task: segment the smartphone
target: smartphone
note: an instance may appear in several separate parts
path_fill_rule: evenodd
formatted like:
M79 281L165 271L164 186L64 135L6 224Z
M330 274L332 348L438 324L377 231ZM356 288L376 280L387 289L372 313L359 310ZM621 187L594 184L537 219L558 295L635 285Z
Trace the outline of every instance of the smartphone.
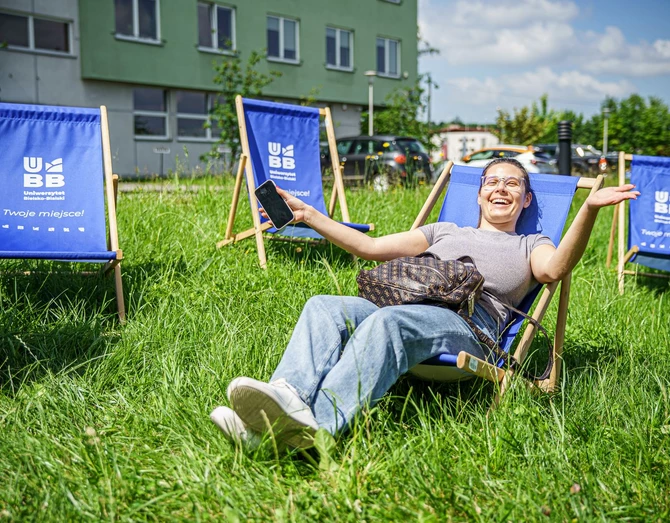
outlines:
M281 229L294 220L294 214L286 202L277 192L275 183L271 180L267 180L260 185L255 191L256 197L268 216L270 220L276 229Z

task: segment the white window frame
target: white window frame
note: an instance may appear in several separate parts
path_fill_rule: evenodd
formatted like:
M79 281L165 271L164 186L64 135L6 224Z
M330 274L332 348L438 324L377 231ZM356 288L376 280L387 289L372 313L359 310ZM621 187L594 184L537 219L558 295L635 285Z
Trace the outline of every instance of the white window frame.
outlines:
M156 30L156 38L147 38L139 36L139 0L131 0L133 5L133 35L128 35L117 33L115 31L115 38L121 40L158 45L162 45L161 40L160 7L160 0L156 0L155 8Z
M27 18L28 22L28 47L7 44L6 49L16 51L57 56L70 57L74 57L73 46L73 24L71 20L62 19L46 16L33 16L35 15L19 12L6 11L2 10L3 14ZM34 20L36 19L50 21L66 24L68 31L68 43L69 51L58 51L36 48L35 45Z
M293 64L300 64L300 22L296 19L275 15L266 15L266 35L267 33L267 22L269 18L276 18L279 22L279 49L280 55L279 57L267 55L266 58L269 61ZM296 23L296 59L290 59L284 58L284 21L290 21Z
M337 65L328 64L327 50L326 53L326 68L328 69L352 72L354 69L354 32L351 30L343 29L331 26L326 26L326 39L327 37L327 30L331 29L335 31L336 58ZM341 65L340 45L341 33L344 32L349 33L350 37L349 58L350 66L346 67Z
M234 7L206 2L197 2L198 7L201 5L205 6L209 8L211 29L211 46L203 46L198 43L198 50L218 54L235 55L237 50L236 43L236 11ZM221 49L217 47L214 47L214 42L218 42L218 16L216 16L216 10L223 9L231 11L231 49Z
M177 123L176 132L176 137L177 141L190 142L214 142L218 141L220 137L212 136L212 129L211 127L213 119L211 112L214 106L214 102L218 94L216 93L198 91L200 93L206 95L206 100L207 114L176 112ZM179 119L201 120L203 124L209 122L211 126L205 128L206 136L204 137L179 136ZM175 94L175 101L177 110L178 112L178 101Z
M377 40L380 39L384 41L385 56L384 58L385 64L385 68L387 72L383 72L377 71L377 75L381 77L394 78L396 79L401 77L401 41L396 39L387 37L377 36L375 42L375 61L376 59L376 52ZM391 74L387 71L391 68L389 67L390 61L390 46L389 42L394 41L397 45L396 50L397 48L396 56L397 54L397 74Z
M164 92L164 99L165 111L158 111L136 110L133 106L133 135L135 140L140 141L162 141L171 140L169 120L170 94L167 89L156 88ZM135 134L135 116L163 117L165 120L165 135L139 135ZM141 88L145 86L137 86L137 88Z

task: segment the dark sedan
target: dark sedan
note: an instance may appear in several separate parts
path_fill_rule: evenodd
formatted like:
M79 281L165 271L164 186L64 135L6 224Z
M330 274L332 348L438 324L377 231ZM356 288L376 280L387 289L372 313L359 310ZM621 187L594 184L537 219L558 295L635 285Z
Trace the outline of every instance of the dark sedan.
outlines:
M416 138L404 136L384 135L345 137L337 140L337 148L344 179L349 180L357 180L371 183L376 190L386 190L392 185L400 183L410 184L422 180L430 180L432 176L432 167L428 154L423 146ZM322 168L326 169L330 167L330 156L326 148L322 156Z

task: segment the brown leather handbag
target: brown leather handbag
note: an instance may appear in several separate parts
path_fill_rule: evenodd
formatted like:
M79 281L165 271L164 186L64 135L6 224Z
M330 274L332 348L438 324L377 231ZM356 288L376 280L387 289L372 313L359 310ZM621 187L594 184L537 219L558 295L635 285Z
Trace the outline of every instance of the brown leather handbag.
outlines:
M479 272L470 257L463 257L456 260L441 260L428 252L415 257L401 257L379 265L371 270L361 270L357 277L359 296L369 300L380 307L404 304L432 304L466 312L468 318L474 311L474 307L483 289L484 278Z
M479 328L471 319L477 301L483 291L484 277L477 269L472 259L467 256L454 260L441 260L430 253L425 252L415 257L401 257L379 265L373 269L360 271L357 277L359 296L370 301L379 307L407 304L425 304L446 307L454 310L465 320L481 342L510 367L517 367L516 360L500 348L498 344ZM553 348L547 332L542 325L522 311L503 303L509 309L523 316L536 326L545 337L548 345L549 357L545 370L540 377L533 376L522 370L522 374L531 379L545 379L549 374L553 366Z

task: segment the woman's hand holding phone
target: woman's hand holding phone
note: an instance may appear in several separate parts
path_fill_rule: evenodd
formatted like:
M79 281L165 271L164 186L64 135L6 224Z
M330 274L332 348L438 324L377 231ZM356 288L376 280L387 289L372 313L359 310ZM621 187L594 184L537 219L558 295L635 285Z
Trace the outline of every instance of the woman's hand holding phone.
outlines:
M277 192L286 202L293 212L295 221L300 222L304 221L305 217L305 211L309 206L304 202L298 198L292 195L286 191L278 187L276 187Z
M272 180L267 180L256 189L255 194L261 206L260 210L261 214L265 219L269 219L276 228L280 229L292 222L304 221L305 215L305 210L310 207L288 192L277 187Z

